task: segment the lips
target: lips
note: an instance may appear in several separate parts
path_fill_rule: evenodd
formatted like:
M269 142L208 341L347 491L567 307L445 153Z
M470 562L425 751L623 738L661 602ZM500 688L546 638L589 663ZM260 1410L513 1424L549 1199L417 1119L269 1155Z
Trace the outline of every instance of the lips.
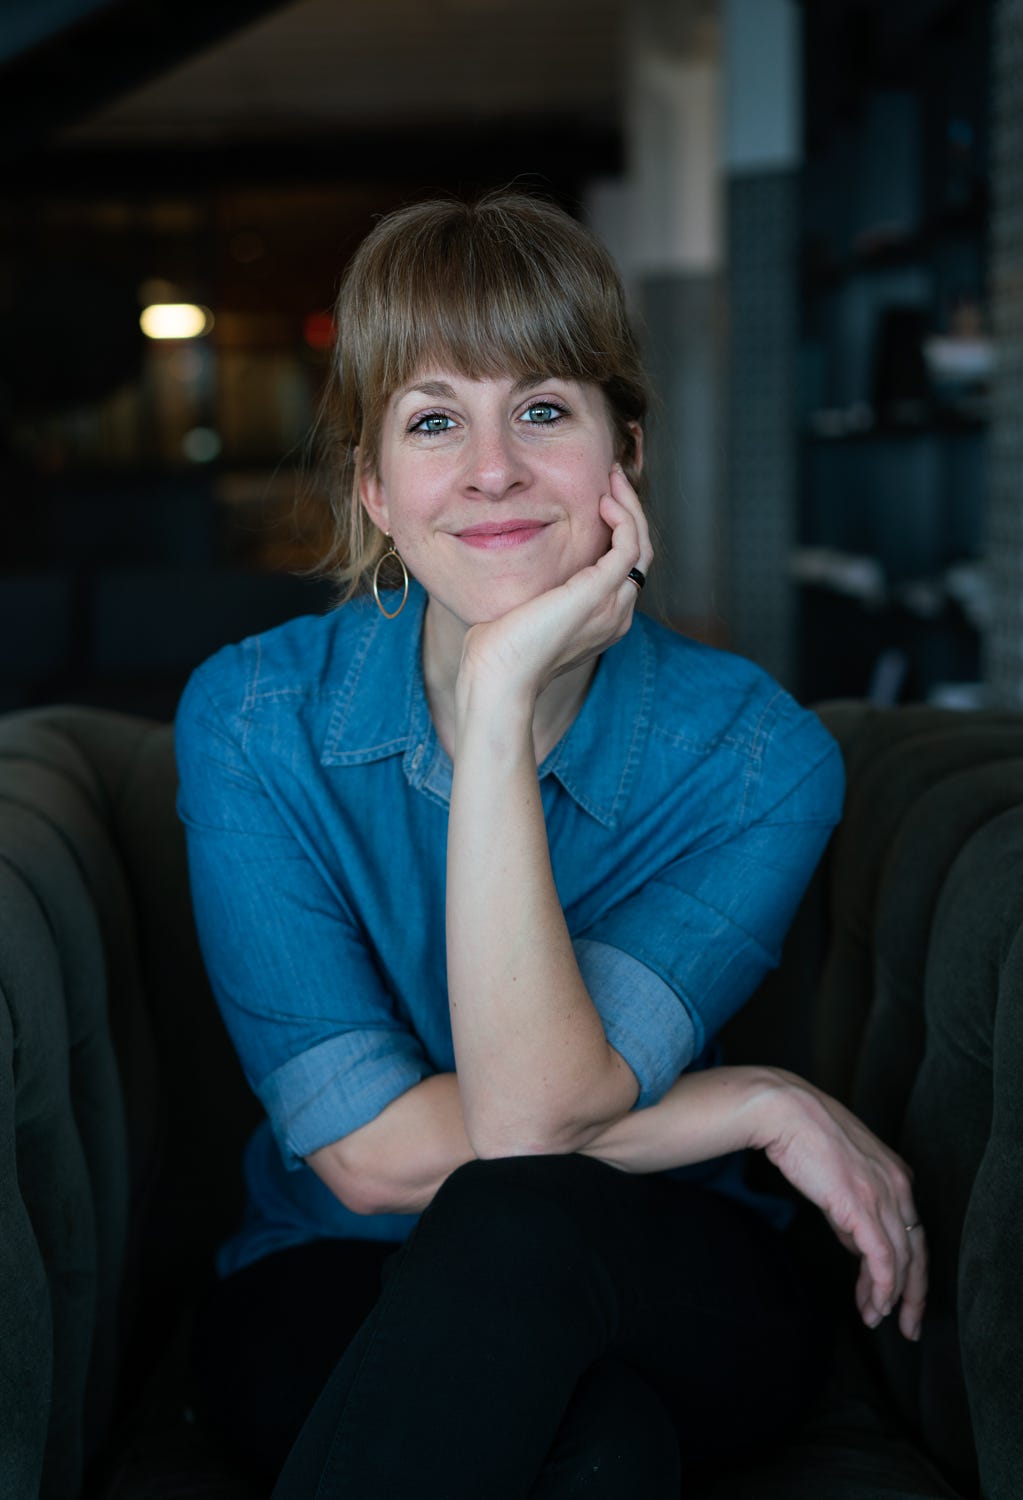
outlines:
M530 542L546 528L547 522L524 518L510 518L506 520L477 524L455 534L459 541L477 550L497 551L522 546Z
M457 533L462 538L474 537L493 536L525 530L536 530L548 523L531 519L512 519L478 524L464 529Z

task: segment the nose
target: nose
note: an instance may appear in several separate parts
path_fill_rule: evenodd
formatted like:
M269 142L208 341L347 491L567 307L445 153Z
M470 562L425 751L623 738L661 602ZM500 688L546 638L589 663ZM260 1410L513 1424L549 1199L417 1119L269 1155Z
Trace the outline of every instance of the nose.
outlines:
M467 492L471 497L499 500L522 491L528 484L529 470L525 455L503 422L495 421L478 424L472 428L464 450L465 462L463 481Z

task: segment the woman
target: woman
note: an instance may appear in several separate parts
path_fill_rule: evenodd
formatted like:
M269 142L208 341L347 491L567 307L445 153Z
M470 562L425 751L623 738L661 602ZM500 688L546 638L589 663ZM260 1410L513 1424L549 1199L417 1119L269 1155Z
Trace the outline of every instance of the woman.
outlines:
M368 576L374 593L221 652L194 675L181 704L176 733L196 915L211 980L249 1079L268 1112L247 1153L248 1218L225 1250L198 1342L208 1411L277 1480L276 1496L677 1497L683 1472L774 1433L799 1410L816 1372L807 1307L771 1205L753 1200L724 1156L760 1147L862 1259L856 1301L871 1327L898 1305L902 1333L918 1337L927 1273L907 1169L839 1104L779 1069L714 1066L713 1037L769 967L840 808L841 759L821 725L751 664L682 639L633 614L653 553L640 503L645 388L616 273L600 244L556 208L511 193L474 204L426 203L383 219L358 251L340 292L334 377L341 479L338 551L348 592ZM398 593L378 589L384 555L402 580Z

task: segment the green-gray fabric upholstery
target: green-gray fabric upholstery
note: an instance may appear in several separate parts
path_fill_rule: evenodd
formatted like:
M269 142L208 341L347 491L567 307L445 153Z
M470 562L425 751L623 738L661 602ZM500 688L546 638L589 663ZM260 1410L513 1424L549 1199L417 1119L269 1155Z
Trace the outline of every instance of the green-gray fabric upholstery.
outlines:
M256 1113L210 999L191 922L182 838L174 814L175 772L170 728L94 711L68 709L12 715L0 721L0 1287L0 1492L6 1499L77 1496L85 1464L104 1449L116 1410L141 1382L206 1270L211 1249L230 1226L239 1208L239 1151Z
M189 1418L184 1355L188 1318L216 1245L240 1210L240 1149L257 1115L210 998L192 927L169 727L98 711L58 707L0 718L0 1496L76 1500L88 1475L90 1500L251 1494ZM842 745L850 780L846 816L798 914L782 965L727 1032L728 1055L786 1064L841 1095L911 1162L932 1252L933 1287L922 1344L907 1346L890 1327L869 1335L851 1317L853 1265L812 1212L798 1225L809 1271L829 1289L839 1320L834 1369L816 1409L788 1442L695 1485L691 1500L893 1500L911 1496L1020 1500L1023 1481L1023 716L835 705L821 711Z
M1018 1079L1023 1078L1023 981L1009 960L1023 924L1023 848L1016 846L1012 819L1023 816L1023 715L989 713L961 715L923 707L878 712L856 704L820 710L842 745L849 781L845 816L794 926L784 961L730 1031L731 1056L767 1056L769 1024L780 1016L788 1047L770 1059L796 1067L842 1098L911 1163L931 1254L931 1288L924 1339L909 1346L890 1325L871 1335L851 1325L842 1335L842 1400L876 1383L870 1408L847 1404L840 1428L834 1388L815 1418L779 1458L782 1488L758 1488L767 1473L758 1474L747 1493L832 1497L953 1493L995 1500L1018 1500L1023 1493L1023 1120ZM892 1473L895 1449L883 1443L884 1463L873 1461L876 1490L863 1469L870 1442L848 1443L869 1410L911 1437L952 1490L934 1487L905 1454ZM790 1038L809 1034L799 1063ZM815 1252L834 1256L832 1246L817 1236ZM733 1476L731 1494L746 1494Z

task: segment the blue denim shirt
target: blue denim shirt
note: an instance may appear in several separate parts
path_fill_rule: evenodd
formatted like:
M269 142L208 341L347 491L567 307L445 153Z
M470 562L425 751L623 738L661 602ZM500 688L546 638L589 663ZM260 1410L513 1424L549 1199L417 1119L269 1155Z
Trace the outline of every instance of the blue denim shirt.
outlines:
M402 615L389 622L365 599L322 617L305 617L221 651L193 674L178 708L176 742L195 914L209 978L248 1079L268 1114L246 1152L249 1214L219 1260L224 1274L276 1248L326 1235L402 1239L414 1216L356 1216L335 1199L302 1158L363 1125L423 1077L455 1069L447 1001L445 939L445 851L452 767L431 723L423 682L419 643L426 596L415 588ZM554 876L580 969L610 1040L640 1081L639 1109L658 1100L683 1070L705 1060L707 1045L774 963L803 890L840 813L843 785L841 755L820 722L750 662L684 639L638 615L626 637L602 655L581 713L538 770Z

